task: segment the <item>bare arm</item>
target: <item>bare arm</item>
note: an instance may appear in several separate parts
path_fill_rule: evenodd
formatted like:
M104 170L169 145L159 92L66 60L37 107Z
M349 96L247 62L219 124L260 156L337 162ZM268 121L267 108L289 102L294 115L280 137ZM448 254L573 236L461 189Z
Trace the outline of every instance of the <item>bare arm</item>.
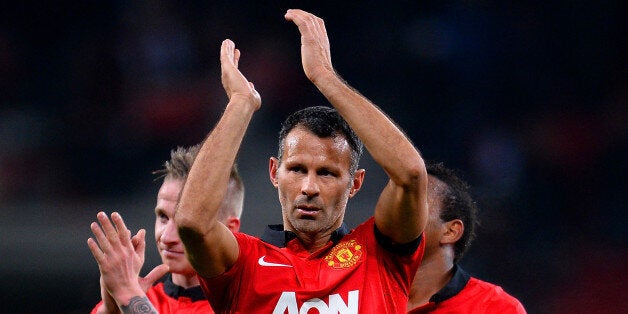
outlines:
M375 209L375 223L380 231L397 243L407 243L417 238L424 228L427 217L427 174L422 157L404 133L375 105L347 84L335 71L332 66L329 42L323 20L307 12L299 10L288 10L284 18L296 24L301 34L301 50L303 67L306 75L343 117L358 135L373 158L384 170L390 179L381 194Z
M113 298L108 292L102 277L102 275L100 279L101 293L101 297L103 302L97 309L96 314L117 314L121 312L116 302Z
M220 56L223 86L230 100L221 118L204 142L191 169L182 193L175 217L180 236L185 246L187 256L195 270L202 276L211 277L221 274L236 261L239 253L237 242L231 231L216 219L218 210L227 190L231 168L235 160L239 148L253 114L261 106L261 99L254 87L242 74L238 69L240 53L232 41L227 39L222 43Z

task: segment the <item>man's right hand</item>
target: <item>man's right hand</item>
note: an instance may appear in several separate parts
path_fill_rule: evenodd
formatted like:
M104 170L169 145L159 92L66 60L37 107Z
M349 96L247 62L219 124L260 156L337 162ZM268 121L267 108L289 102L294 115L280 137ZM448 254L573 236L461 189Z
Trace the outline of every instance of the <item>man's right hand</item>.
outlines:
M145 293L151 285L168 271L168 266L163 264L156 267L144 278L138 276L144 260L145 240L145 231L141 230L132 238L119 213L112 213L111 222L105 213L101 212L96 216L100 224L95 222L90 225L96 239L89 238L87 242L92 253L99 266L101 277L102 296L108 311L112 311L110 295L118 306L127 305L130 299L135 296L145 296Z

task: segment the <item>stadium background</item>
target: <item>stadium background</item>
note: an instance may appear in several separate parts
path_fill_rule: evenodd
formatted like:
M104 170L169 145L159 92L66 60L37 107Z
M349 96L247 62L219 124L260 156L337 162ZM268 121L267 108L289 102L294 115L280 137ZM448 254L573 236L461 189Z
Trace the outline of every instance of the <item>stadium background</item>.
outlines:
M90 236L89 226L98 210L121 212L131 229L148 229L147 263L143 273L159 261L154 245L152 212L159 184L150 173L159 168L174 146L199 143L217 120L226 101L219 79L219 43L230 37L242 51L241 69L262 94L263 104L247 133L238 162L247 190L241 231L259 236L264 225L281 221L275 189L267 182L267 158L275 154L278 125L288 112L325 101L301 73L298 30L282 18L287 7L302 7L326 19L334 66L347 81L377 104L401 126L429 160L439 160L461 171L472 186L482 209L480 234L461 264L478 277L499 284L522 301L530 313L610 313L625 310L628 297L624 282L626 250L625 179L627 104L625 13L617 1L314 1L310 2L196 1L145 1L96 1L43 3L7 1L0 8L0 283L2 313L85 313L99 300L98 269L84 241ZM384 175L367 155L361 165L368 170L364 189L349 204L346 222L352 227L365 219L384 182Z

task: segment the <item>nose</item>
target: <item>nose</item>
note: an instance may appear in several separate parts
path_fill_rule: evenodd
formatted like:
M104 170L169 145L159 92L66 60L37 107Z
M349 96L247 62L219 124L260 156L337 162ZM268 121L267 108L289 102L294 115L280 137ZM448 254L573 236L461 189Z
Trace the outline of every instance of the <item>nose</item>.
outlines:
M179 240L178 232L176 226L176 224L173 219L170 219L166 225L164 229L160 239L162 243L166 244L170 244L177 243Z
M319 194L319 192L320 192L316 174L308 174L303 180L301 190L303 195L305 195L310 198L315 196Z

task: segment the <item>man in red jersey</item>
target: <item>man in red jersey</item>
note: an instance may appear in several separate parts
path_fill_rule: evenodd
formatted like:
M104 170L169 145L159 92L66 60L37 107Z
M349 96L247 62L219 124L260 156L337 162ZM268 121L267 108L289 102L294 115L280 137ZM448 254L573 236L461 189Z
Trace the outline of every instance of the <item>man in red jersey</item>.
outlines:
M425 255L413 283L408 304L408 314L431 313L526 313L525 309L517 299L508 294L499 286L471 277L457 264L468 248L475 235L476 216L477 208L469 193L467 184L459 178L455 172L440 163L435 164L427 163L427 171L429 176L428 185L428 202L429 214L425 232Z
M110 263L101 265L101 271L110 268L110 273L122 271L127 262L136 258L133 270L129 272L129 280L134 281L130 287L138 288L138 283L145 287L147 299L158 313L214 313L211 308L200 286L198 277L184 254L184 248L179 236L174 220L175 209L183 186L200 146L196 145L188 148L181 147L171 151L171 159L164 163L164 169L153 172L164 179L158 193L155 211L155 238L162 261L167 267L160 266L144 278L138 278L139 270L143 264L144 246L144 231L140 231L134 238L134 242L124 250L118 246L120 250L119 264L108 261ZM233 232L237 232L239 228L244 194L242 182L236 167L232 167L227 195L221 204L218 219ZM133 292L133 288L121 286L126 281L117 279L108 288L105 281L107 274L103 274L101 281L101 292L103 300L93 309L91 313L120 313L119 305L127 305L120 296L126 293ZM105 234L116 236L105 214L99 214L98 218ZM112 214L112 219L118 230L127 230L118 214ZM163 277L158 283L153 285L156 279L160 278L169 269L170 273ZM92 251L96 256L100 256L95 246ZM95 229L94 235L100 234L99 229ZM98 244L107 242L100 238ZM138 247L134 250L130 249L133 244Z
M376 106L352 88L332 68L328 38L323 20L307 12L289 9L284 17L296 25L301 35L301 54L304 73L334 107L311 107L297 111L285 121L280 132L278 156L269 158L269 178L277 191L282 210L283 224L269 227L261 239L241 233L233 234L216 219L219 202L226 190L229 168L234 162L243 138L255 111L261 107L260 95L238 69L240 52L230 40L224 40L221 49L222 82L229 101L220 120L205 140L184 187L175 218L190 261L201 278L201 284L214 310L221 313L306 313L313 308L320 313L405 313L410 286L421 259L424 247L422 233L427 217L427 175L421 155L401 130ZM373 209L374 216L350 232L343 223L347 203L361 188L365 172L358 164L363 142L373 158L390 177Z

